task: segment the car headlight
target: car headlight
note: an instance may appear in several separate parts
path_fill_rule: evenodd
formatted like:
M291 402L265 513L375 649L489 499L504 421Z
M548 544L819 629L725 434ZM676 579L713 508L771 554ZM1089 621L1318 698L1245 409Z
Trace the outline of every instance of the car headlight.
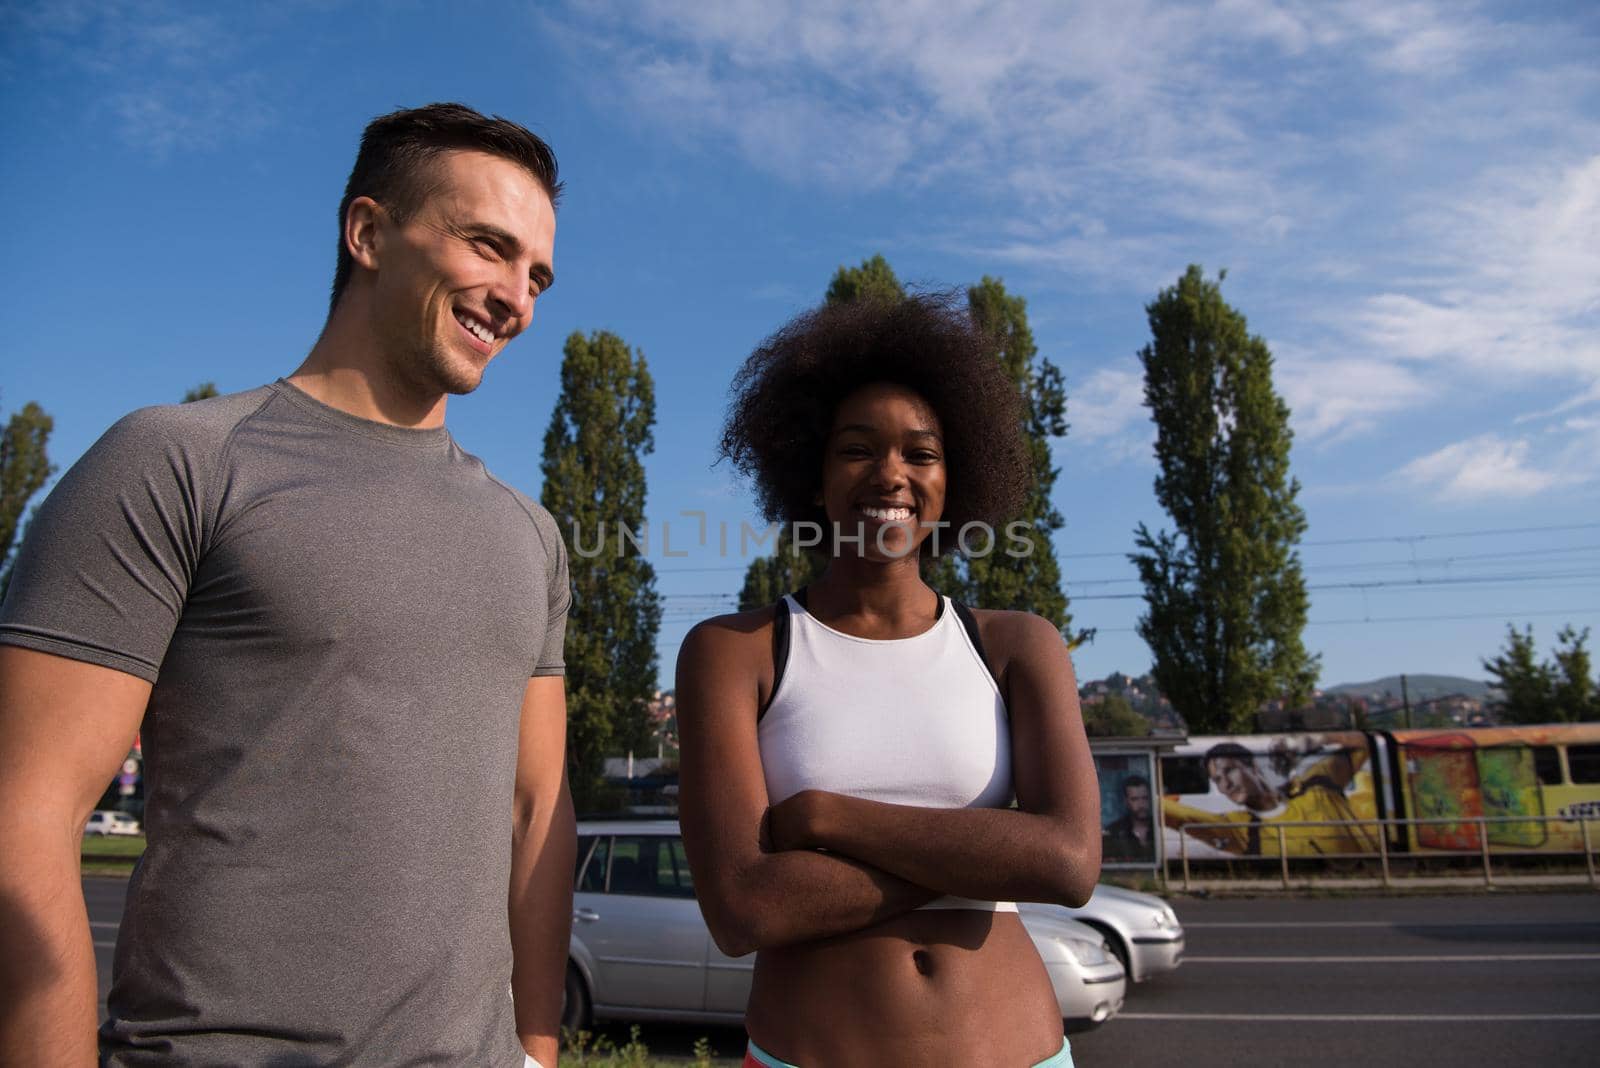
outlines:
M1110 957L1104 942L1096 943L1081 939L1070 938L1062 940L1079 965L1085 967L1095 967L1109 963Z
M1158 929L1175 929L1179 926L1175 913L1169 909L1157 909L1152 918L1153 925Z

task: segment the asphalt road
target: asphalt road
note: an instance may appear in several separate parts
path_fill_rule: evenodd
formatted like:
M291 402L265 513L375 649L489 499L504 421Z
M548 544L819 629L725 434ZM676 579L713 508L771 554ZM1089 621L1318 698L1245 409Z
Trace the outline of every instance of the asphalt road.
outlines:
M1187 934L1186 958L1178 971L1131 988L1122 1014L1096 1031L1071 1036L1078 1067L1124 1066L1348 1068L1351 1064L1424 1066L1503 1065L1578 1065L1595 1062L1600 1045L1600 894L1481 894L1440 897L1174 900ZM111 949L122 908L123 879L84 879L101 973L102 1002L109 980ZM706 1035L721 1056L737 1054L743 1034L730 1028L644 1026L640 1035L653 1052L686 1054L697 1036ZM628 1039L626 1026L606 1029L620 1042Z
M1134 987L1121 1014L1098 1031L1073 1037L1079 1065L1290 1066L1409 1065L1579 1065L1593 1062L1600 1045L1600 894L1495 894L1416 898L1179 900L1174 903L1187 935L1186 960L1175 973Z

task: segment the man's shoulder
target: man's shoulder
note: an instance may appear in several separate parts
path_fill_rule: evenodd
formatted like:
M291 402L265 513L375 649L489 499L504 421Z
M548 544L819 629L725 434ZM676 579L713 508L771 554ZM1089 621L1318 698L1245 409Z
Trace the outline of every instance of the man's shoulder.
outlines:
M206 447L221 445L239 424L261 409L274 395L270 386L262 386L251 390L184 403L154 405L134 410L112 425L106 436L126 446L143 443Z
M547 550L553 553L558 544L564 552L565 544L558 522L554 515L540 503L489 471L487 467L480 458L463 449L462 453L469 457L481 471L489 491L509 499L520 514L526 516L537 536Z

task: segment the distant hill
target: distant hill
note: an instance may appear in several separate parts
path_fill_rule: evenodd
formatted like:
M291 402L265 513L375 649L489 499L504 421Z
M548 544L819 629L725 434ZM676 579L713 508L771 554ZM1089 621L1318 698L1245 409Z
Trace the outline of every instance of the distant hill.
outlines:
M1406 676L1406 686L1410 699L1414 701L1455 694L1461 694L1480 700L1485 699L1491 692L1491 686L1484 681L1455 676L1417 674ZM1401 677L1397 675L1366 682L1350 683L1324 688L1324 693L1355 696L1389 695L1398 700L1401 694Z

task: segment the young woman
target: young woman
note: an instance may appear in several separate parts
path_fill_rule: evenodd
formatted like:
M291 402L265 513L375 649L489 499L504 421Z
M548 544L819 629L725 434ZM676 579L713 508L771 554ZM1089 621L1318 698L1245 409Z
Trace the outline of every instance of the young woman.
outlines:
M822 577L777 605L707 620L686 637L676 674L681 742L681 821L701 907L717 944L731 956L758 951L746 1022L751 1041L745 1064L831 1068L896 1065L1016 1067L1071 1064L1051 983L1014 908L1017 900L1081 904L1092 892L1101 859L1098 792L1067 649L1054 624L1024 612L968 610L937 594L921 577L923 558L962 542L972 552L1022 550L997 524L1017 511L1030 484L1018 395L985 340L944 299L917 297L823 308L792 321L751 356L737 380L721 449L753 482L768 518L795 523L798 542L823 541L832 551Z

